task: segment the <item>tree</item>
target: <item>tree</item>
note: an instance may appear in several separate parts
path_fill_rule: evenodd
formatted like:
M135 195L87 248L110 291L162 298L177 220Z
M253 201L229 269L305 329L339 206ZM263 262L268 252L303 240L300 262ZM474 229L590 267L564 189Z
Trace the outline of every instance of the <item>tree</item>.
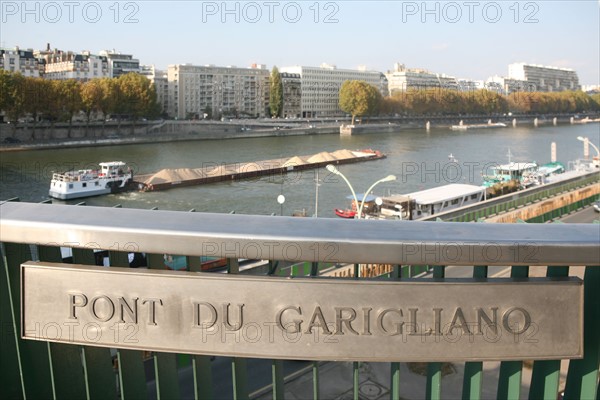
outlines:
M276 118L281 116L283 108L283 85L280 74L276 66L274 66L271 73L270 90L270 110L271 116Z
M371 115L377 112L381 103L381 96L377 88L363 81L353 80L348 80L343 83L340 89L339 96L339 105L342 110L343 111L352 115L352 124L354 124L355 118L366 115Z
M101 104L103 95L103 91L102 86L100 79L96 78L86 82L82 85L81 90L81 94L82 106L87 118L87 122L89 123L92 112L97 112L101 111Z
M123 114L126 114L135 119L145 116L149 116L157 112L156 97L156 92L150 81L145 77L136 73L129 73L120 76L117 80L120 95L118 105Z
M4 110L9 121L18 122L19 118L25 115L26 109L26 97L25 78L19 73L11 73L4 70L0 70L0 110Z

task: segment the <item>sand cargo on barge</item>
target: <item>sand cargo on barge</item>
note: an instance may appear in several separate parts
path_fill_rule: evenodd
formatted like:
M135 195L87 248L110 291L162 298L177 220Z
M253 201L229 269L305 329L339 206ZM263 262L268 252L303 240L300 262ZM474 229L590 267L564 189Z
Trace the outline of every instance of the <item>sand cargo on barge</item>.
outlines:
M312 155L283 158L243 163L222 164L216 163L205 163L203 167L195 168L164 169L152 174L136 176L135 183L141 191L152 191L165 190L177 187L198 185L226 181L238 180L270 175L278 175L290 172L324 167L328 164L342 164L384 159L385 155L378 151L368 150L353 151L345 149L332 152L322 152Z

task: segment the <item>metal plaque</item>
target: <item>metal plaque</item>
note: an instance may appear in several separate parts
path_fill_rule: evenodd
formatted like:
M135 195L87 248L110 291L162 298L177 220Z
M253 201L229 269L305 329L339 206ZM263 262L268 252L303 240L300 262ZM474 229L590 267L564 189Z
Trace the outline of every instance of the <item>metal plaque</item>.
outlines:
M314 360L397 361L449 361L547 359L581 358L583 349L583 284L579 278L546 278L477 280L413 281L355 280L317 278L282 278L98 267L29 262L21 265L22 307L22 338L77 344L169 352L249 357Z

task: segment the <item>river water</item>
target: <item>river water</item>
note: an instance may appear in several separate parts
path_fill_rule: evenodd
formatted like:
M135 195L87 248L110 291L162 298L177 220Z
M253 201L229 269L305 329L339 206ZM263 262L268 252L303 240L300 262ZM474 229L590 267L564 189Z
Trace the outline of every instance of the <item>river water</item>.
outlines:
M567 166L568 162L583 157L583 143L577 140L577 136L587 136L596 145L600 136L598 124L469 130L460 133L447 129L404 129L394 133L366 134L344 137L332 134L326 135L197 141L81 148L72 148L0 153L0 200L18 196L22 201L37 202L48 199L48 190L52 173L73 169L95 168L98 162L120 160L129 163L136 173L144 174L156 172L164 168L193 168L230 163L238 163L345 149L355 150L369 148L384 152L388 157L383 160L343 165L338 168L349 180L357 193L364 191L374 182L390 174L396 175L398 180L379 184L373 192L377 195L407 193L449 183L481 184L481 172L494 165L507 163L509 148L513 162L536 162L542 164L550 161L552 141L557 143L557 158ZM316 170L264 177L243 181L218 183L151 193L131 192L84 199L87 205L112 206L119 204L127 208L144 208L225 213L233 211L242 214L278 214L291 215L294 211L305 209L308 215L314 215L316 207L319 217L334 217L334 207L347 207L350 191L343 180L323 169L319 169L318 206L316 204ZM459 163L450 163L448 157L451 152ZM276 199L283 193L285 201L281 206ZM66 203L78 203L74 200Z

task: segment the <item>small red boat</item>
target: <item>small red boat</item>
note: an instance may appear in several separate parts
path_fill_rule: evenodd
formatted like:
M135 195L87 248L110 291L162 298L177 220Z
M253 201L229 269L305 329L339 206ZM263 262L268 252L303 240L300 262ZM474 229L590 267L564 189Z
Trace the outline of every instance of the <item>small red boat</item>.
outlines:
M354 218L357 213L357 211L345 209L347 210L337 209L337 208L333 211L335 211L335 213L338 217L350 219Z

